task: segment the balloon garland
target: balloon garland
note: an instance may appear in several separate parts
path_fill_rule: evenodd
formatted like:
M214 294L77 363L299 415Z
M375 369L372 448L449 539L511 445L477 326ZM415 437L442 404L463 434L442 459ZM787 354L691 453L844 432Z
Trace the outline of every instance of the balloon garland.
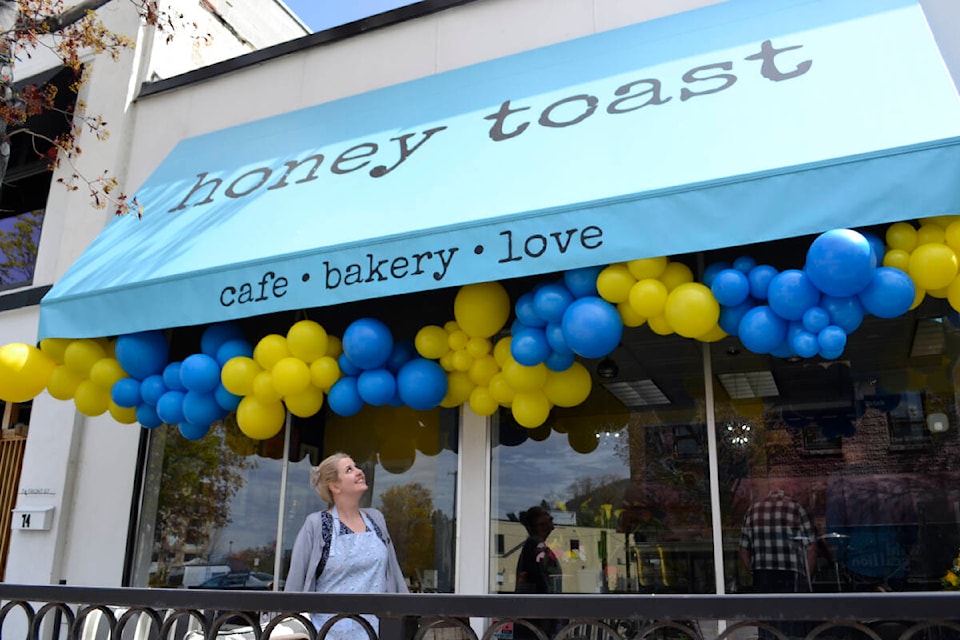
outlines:
M926 295L947 299L953 310L960 311L960 216L941 216L890 225L883 239L846 228L823 232L810 244L803 267L780 271L746 256L707 266L699 283L687 265L661 256L605 266L570 270L511 301L502 284L491 282L461 286L454 300L453 321L421 327L413 340L395 340L388 325L371 317L353 321L339 339L313 320L298 320L284 335L269 334L252 345L234 323L216 323L203 330L199 352L169 363L169 344L160 330L126 334L115 339L45 339L36 347L16 342L0 347L0 400L23 403L46 389L55 399L72 400L83 415L94 416L109 412L118 422L154 428L164 424L177 425L184 438L201 439L213 424L235 410L240 431L254 440L270 439L282 430L287 411L303 419L319 413L325 401L336 415L353 416L366 405L424 410L468 404L481 417L509 407L517 423L531 430L544 425L553 406L572 407L584 403L593 388L590 373L576 358L603 358L618 347L625 327L648 326L655 333L712 342L734 334L750 352L786 357L837 359L866 314L893 319L918 306ZM515 318L507 335L501 335L511 315Z

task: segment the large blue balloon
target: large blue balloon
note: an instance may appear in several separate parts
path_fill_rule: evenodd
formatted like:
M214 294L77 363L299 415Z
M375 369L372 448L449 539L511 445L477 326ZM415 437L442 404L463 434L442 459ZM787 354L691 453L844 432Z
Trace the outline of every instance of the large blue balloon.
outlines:
M829 313L831 324L841 328L848 334L854 332L862 323L864 315L864 309L857 296L844 297L840 298L825 295L821 297L820 306Z
M165 384L161 375L156 374L149 376L141 382L140 393L144 403L152 406L156 406L162 396L170 390ZM167 424L177 424L175 422Z
M213 391L205 393L194 391L189 391L184 395L182 407L184 417L186 421L199 426L208 426L212 423L223 418L227 413L217 402Z
M215 390L220 383L220 366L214 357L203 353L189 355L180 365L180 379L183 387L190 391L202 393L210 393ZM201 423L197 420L188 420L192 422Z
M738 336L745 347L752 352L760 354L770 353L783 343L786 337L788 325L786 320L779 316L768 305L761 305L748 310L743 316L738 328Z
M880 267L875 270L872 279L865 289L858 294L859 299L866 311L880 318L896 318L906 313L912 305L916 294L915 285L909 275L899 269L890 267Z
M178 430L183 437L188 440L199 440L206 436L209 431L209 423L204 425L186 422L178 424Z
M159 331L146 331L137 333L122 335L117 338L115 346L116 359L129 376L142 380L151 375L160 374L169 360L169 346L163 333Z
M254 349L252 345L245 339L240 338L226 341L220 345L215 354L215 359L221 368L231 359L235 357L245 357L252 358Z
M602 270L603 266L595 266L569 270L563 273L564 284L574 297L578 298L582 297L598 295L596 284L597 277Z
M535 294L531 292L523 294L519 297L515 305L515 313L519 322L528 327L542 327L547 324L547 320L538 314L534 303L535 299Z
M232 340L244 340L243 333L238 325L228 322L224 322L208 326L203 332L201 338L201 352L211 357L215 358L221 346L225 343Z
M407 406L419 410L426 410L434 408L442 401L447 392L448 386L446 374L440 365L434 361L421 358L416 358L403 365L397 376L397 384L399 396Z
M726 262L715 262L705 268L702 278L702 282L705 286L710 287L715 276L724 270L732 268L730 264Z
M779 315L788 320L801 320L808 309L815 306L819 301L821 294L803 270L791 269L777 274L770 283L768 289L768 304Z
M771 282L778 274L778 270L774 267L770 265L759 265L751 269L748 274L748 278L750 286L750 296L758 300L766 300L768 297L768 292Z
M111 387L111 397L116 405L121 407L128 408L137 406L143 401L140 393L141 382L133 378L128 377L118 381Z
M836 297L845 297L855 295L865 288L870 281L877 264L877 258L868 240L861 233L848 229L835 229L822 234L815 239L808 250L804 269L815 286L824 293Z
M601 358L609 354L619 345L623 332L623 322L615 306L598 297L588 296L576 300L565 311L561 324L562 334L568 346L577 354L587 358Z
M168 391L159 398L156 408L157 414L166 424L178 424L184 421L185 417L183 413L183 403L186 393L179 391Z
M328 394L327 401L328 405L333 412L341 416L351 416L359 412L362 408L364 403L358 392L357 377L353 376L346 376L339 379L331 388Z
M153 429L163 424L163 420L158 416L154 407L146 404L139 404L136 409L136 414L137 420L144 428Z
M351 323L345 331L342 337L342 345L343 351L354 365L362 369L376 369L385 365L392 352L394 341L390 329L382 321L372 318L361 318Z
M755 307L757 303L751 298L749 298L737 306L721 306L718 324L727 334L737 336L739 331L739 325L741 320L746 312Z
M534 309L538 315L549 323L557 323L561 321L564 311L575 299L572 293L561 283L547 283L536 291L534 295Z
M552 351L543 329L536 327L526 327L513 335L510 344L511 355L519 363L525 366L534 366L543 362L548 358Z
M736 269L727 269L716 274L712 281L711 290L714 296L720 305L734 307L739 305L746 301L750 294L750 284L747 275Z
M181 382L180 375L181 361L176 361L167 364L162 373L163 382L168 390L175 390L186 391L186 389Z
M359 375L357 383L358 393L363 401L372 406L380 406L387 405L397 392L396 380L393 373L386 369L365 370Z

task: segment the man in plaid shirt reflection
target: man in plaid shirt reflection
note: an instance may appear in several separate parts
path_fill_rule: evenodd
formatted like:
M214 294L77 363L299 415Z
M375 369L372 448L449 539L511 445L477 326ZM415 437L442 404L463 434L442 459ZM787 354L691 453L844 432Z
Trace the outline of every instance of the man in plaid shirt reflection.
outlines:
M741 532L740 555L742 562L752 571L754 591L770 593L810 592L810 575L815 563L816 551L815 543L816 534L814 524L804 507L785 494L783 490L774 490L765 498L755 503L748 509Z

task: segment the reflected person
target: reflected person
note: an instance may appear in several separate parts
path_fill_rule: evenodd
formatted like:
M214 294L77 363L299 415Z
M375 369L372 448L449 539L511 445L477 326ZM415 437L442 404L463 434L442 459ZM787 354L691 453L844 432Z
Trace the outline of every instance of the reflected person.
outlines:
M310 482L323 500L332 507L308 515L294 543L290 567L284 587L285 591L329 593L404 593L408 592L382 512L371 508L360 509L360 500L368 488L364 473L349 455L336 452L311 469ZM332 627L326 637L338 640L359 640L368 637L358 622L342 619ZM333 615L313 613L312 620L318 630ZM364 617L379 634L378 619L371 614Z
M562 570L557 556L547 544L547 538L554 529L553 518L547 510L540 506L534 506L519 513L519 520L529 534L523 545L518 559L516 573L516 593L543 594L562 593ZM528 620L551 638L562 625L562 621L549 619L532 619ZM535 635L523 625L515 625L515 638L531 638Z

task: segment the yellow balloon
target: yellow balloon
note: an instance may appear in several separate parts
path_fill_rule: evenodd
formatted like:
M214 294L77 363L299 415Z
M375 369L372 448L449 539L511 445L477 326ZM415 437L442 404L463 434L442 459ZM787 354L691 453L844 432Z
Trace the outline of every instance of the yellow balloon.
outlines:
M507 336L507 337L502 338L494 345L494 358L498 365L502 368L507 361L512 358L510 350L511 348L512 337Z
M696 337L697 340L702 342L709 343L716 342L725 338L728 334L718 325L716 325L704 334Z
M454 320L448 320L443 326L444 331L449 334L461 330L459 324Z
M646 321L646 317L639 314L630 306L629 302L621 302L616 305L617 310L624 325L628 327L638 327L643 325Z
M664 315L667 321L677 334L690 339L704 334L717 324L720 316L720 306L714 297L710 288L700 283L691 282L679 285L670 292L664 310Z
M69 367L72 371L88 378L91 366L106 355L102 346L94 340L90 339L73 340L67 347L64 352L64 364Z
M447 372L451 372L456 370L454 365L453 356L455 352L449 351L442 356L441 356L438 362L443 370Z
M686 265L680 262L669 262L660 278L660 279L666 287L668 291L672 291L682 284L693 282L694 278L692 270Z
M339 337L328 334L327 347L324 355L337 359L342 353L342 342Z
M500 372L500 367L492 355L486 355L475 359L468 372L469 377L474 384L485 387L489 385L490 381L496 374Z
M650 279L657 279L662 275L668 263L668 258L664 256L662 257L648 258L628 261L627 267L630 272L637 280Z
M945 243L949 246L956 252L960 252L960 221L954 221L947 226L945 230Z
M440 405L445 408L451 408L459 406L468 401L471 394L476 385L472 382L467 374L461 371L454 371L447 374L448 384L448 390Z
M629 296L629 305L640 315L646 317L662 315L669 293L665 284L660 280L648 278L639 281L632 287Z
M124 378L129 377L115 358L109 357L105 357L94 363L90 370L89 378L95 383L107 389L111 389L116 382Z
M325 355L328 345L328 337L326 331L319 323L309 320L301 320L291 326L287 333L287 345L292 355L309 364Z
M470 336L465 332L461 330L457 330L448 333L448 344L451 350L458 351L465 350L470 339Z
M532 366L524 366L510 358L503 366L503 372L510 386L516 391L524 391L541 390L546 380L548 369L543 363Z
M945 242L945 229L938 224L928 223L921 226L917 232L917 246L930 243L941 244Z
M938 216L924 217L919 220L921 225L933 224L938 225L944 229L954 222L957 221L960 216L956 215L940 215Z
M918 307L923 301L926 295L926 291L919 287L915 287L915 295L914 300L910 308L912 310Z
M582 454L586 454L590 453L596 449L599 443L599 439L598 434L591 430L580 428L568 432L567 436L570 447L575 451Z
M285 412L284 405L280 402L264 402L255 397L244 397L237 408L237 423L240 429L247 437L257 440L266 440L276 435L283 429L285 418Z
M472 337L468 341L466 348L467 352L475 359L485 356L491 353L492 349L492 343L488 338Z
M341 373L338 362L335 358L328 356L324 356L310 363L310 376L312 384L325 392L329 392L330 388L340 379Z
M911 254L917 245L917 230L910 224L906 222L899 222L889 226L885 234L885 241L889 249L899 249Z
M910 254L902 249L892 249L887 251L882 260L882 265L888 267L896 268L909 273L909 266Z
M948 245L931 243L918 246L911 254L908 273L917 286L930 292L946 287L958 274L958 263L957 256Z
M614 264L608 266L601 271L597 277L597 289L600 297L609 302L615 304L628 301L630 289L636 283L636 279L624 264Z
M454 305L454 316L460 329L472 337L480 337L489 338L501 330L509 318L511 310L511 305L509 295L502 285L496 281L468 285L460 288L455 298Z
M517 423L525 428L532 429L540 426L547 420L551 406L549 400L543 391L535 390L519 391L515 396L511 408L512 415Z
M47 390L53 398L60 400L69 400L73 398L79 384L85 380L84 377L72 371L64 365L58 365L52 371L48 379L47 386Z
M947 295L946 297L951 307L955 310L960 310L960 277L953 280L947 288Z
M575 361L571 367L564 371L548 371L543 390L547 397L554 405L562 407L572 407L582 404L590 394L592 387L592 381L589 371L581 364Z
M324 399L323 392L319 388L309 385L306 390L298 394L285 396L284 402L290 413L297 417L306 418L316 415L323 406Z
M673 334L674 330L664 315L648 317L647 324L654 333L658 335L665 336Z
M56 363L61 366L64 362L65 349L74 341L70 339L56 338L48 338L40 341L40 349Z
M489 416L495 414L499 407L499 403L492 397L488 388L483 386L479 386L474 388L469 397L469 406L478 416Z
M282 398L282 394L275 388L273 372L264 370L256 374L252 383L252 395L264 403L272 403L279 402Z
M457 371L466 372L470 370L474 360L472 356L468 353L466 349L463 349L452 352L451 357L451 364L453 365L453 369Z
M305 392L311 383L311 374L308 365L300 358L292 356L280 359L271 370L273 386L280 396L297 395Z
M87 416L97 416L101 415L107 411L110 399L110 391L89 380L84 380L78 386L74 395L74 402L79 412Z
M948 296L948 292L949 284L947 287L943 287L935 290L930 290L926 291L926 294L933 298L940 299L946 299Z
M221 382L229 392L239 396L249 396L253 394L253 379L264 369L250 357L240 356L230 359L224 365L221 372Z
M136 407L124 408L117 405L111 400L108 401L108 410L111 416L120 424L133 424L137 422Z
M491 397L501 405L506 406L511 406L516 393L509 383L504 373L501 372L494 375L490 381L488 387Z
M435 360L440 358L450 350L448 333L441 327L434 325L428 325L421 328L417 333L414 341L417 352L425 358Z
M276 334L270 334L263 337L254 348L253 359L266 371L272 370L275 364L282 359L292 355L288 346L286 337Z
M51 358L34 346L23 343L11 343L0 347L0 399L9 402L24 402L35 397L44 390L52 373L57 366Z

